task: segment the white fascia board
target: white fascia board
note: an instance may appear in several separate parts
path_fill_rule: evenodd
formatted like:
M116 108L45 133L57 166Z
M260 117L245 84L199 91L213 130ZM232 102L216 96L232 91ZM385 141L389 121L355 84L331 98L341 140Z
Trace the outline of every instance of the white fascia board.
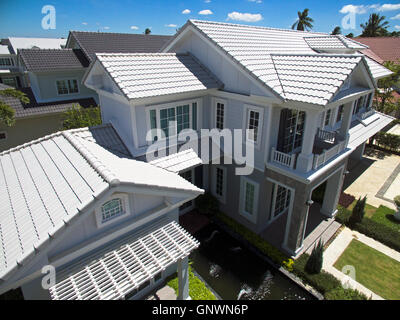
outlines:
M204 33L197 28L189 22L189 24L181 32L167 47L163 49L163 52L167 52L180 40L189 32L196 34L202 40L211 45L215 50L218 53L222 56L235 68L243 75L251 81L255 85L268 94L272 94L279 101L283 101L284 99L272 89L259 79L231 56L221 47L219 46Z
M255 95L249 95L227 91L221 90L216 90L214 95L218 97L237 100L248 103L266 104L280 104L284 103L283 101L274 97L270 97Z

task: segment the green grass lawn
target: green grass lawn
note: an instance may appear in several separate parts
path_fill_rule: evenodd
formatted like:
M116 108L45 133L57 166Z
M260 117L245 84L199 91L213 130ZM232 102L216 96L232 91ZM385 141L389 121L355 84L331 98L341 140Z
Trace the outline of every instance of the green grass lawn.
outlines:
M368 204L366 204L365 209L365 217L370 219L376 222L387 226L388 227L392 229L400 232L400 222L395 220L394 216L395 210L393 210L387 207L381 205L379 208L377 208ZM356 203L356 201L354 201L347 209L352 210Z
M351 265L355 267L356 273L356 280L360 283L385 299L398 300L400 299L400 262L397 261L374 249L357 240L353 240L333 266L340 271L345 265Z

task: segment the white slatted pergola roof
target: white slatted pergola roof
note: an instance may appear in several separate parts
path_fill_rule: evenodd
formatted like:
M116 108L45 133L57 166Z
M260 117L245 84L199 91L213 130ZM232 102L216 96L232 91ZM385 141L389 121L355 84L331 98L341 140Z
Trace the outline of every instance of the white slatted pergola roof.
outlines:
M75 266L71 266L58 283L49 289L50 294L53 300L111 300L124 299L126 295L134 290L177 261L186 257L199 246L199 242L195 239L184 229L175 222L171 222L141 237L134 236L128 237L121 241L112 249L105 249L95 258L91 257L80 261Z
M193 149L189 149L164 157L148 162L153 165L172 172L177 173L203 164L201 159Z

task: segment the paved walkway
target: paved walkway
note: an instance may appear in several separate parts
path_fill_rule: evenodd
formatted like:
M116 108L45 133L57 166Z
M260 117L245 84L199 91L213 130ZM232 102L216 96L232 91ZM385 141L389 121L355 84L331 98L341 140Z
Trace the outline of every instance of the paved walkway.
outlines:
M345 228L336 238L324 252L323 269L333 275L343 283L341 284L346 284L350 287L356 289L375 300L382 300L384 299L364 286L343 273L333 266L353 239L355 239L375 249L400 262L400 253L386 246L379 242L349 228Z
M149 295L145 300L177 300L177 297L175 293L175 290L170 287L167 285L165 285L165 286L156 291Z
M367 196L367 203L378 208L381 204L395 210L396 208L392 199L400 192L400 156L390 154L379 151L374 151L368 149L363 159L358 161L353 160L349 160L348 170L351 172L346 178L345 183L345 193L350 194L357 198Z

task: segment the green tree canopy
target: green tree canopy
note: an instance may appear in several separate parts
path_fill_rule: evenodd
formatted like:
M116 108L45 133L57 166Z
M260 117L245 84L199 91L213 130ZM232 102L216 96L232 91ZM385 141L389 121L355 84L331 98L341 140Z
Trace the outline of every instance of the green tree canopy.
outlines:
M146 28L144 33L147 34L145 35L151 34L151 29L150 28Z
M15 123L15 110L5 102L1 100L0 101L0 122L2 122L6 125L9 126L13 126ZM26 104L30 102L29 98L24 93L13 88L6 88L8 89L4 89L0 90L0 96L7 97L11 97L15 98L19 100L23 103Z
M378 81L378 88L375 92L375 109L380 112L390 113L400 108L400 104L398 100L396 103L393 93L393 88L399 86L400 78L400 59L397 63L389 61L384 63L385 67L393 72L393 74Z
M309 9L305 8L303 12L298 11L298 18L294 24L292 25L292 29L296 29L300 31L303 31L308 30L313 28L313 24L314 20L308 16L309 12Z
M341 28L338 26L336 26L333 30L331 34L332 35L336 35L341 34Z
M65 130L85 127L96 126L102 124L101 116L100 107L96 107L82 108L78 103L68 110L64 112L63 116L62 125L62 129Z
M359 36L364 37L375 37L386 36L389 34L387 30L388 26L389 26L389 22L385 20L386 18L385 16L381 16L376 13L372 13L369 17L368 21L365 23L360 25L363 30L362 34Z

